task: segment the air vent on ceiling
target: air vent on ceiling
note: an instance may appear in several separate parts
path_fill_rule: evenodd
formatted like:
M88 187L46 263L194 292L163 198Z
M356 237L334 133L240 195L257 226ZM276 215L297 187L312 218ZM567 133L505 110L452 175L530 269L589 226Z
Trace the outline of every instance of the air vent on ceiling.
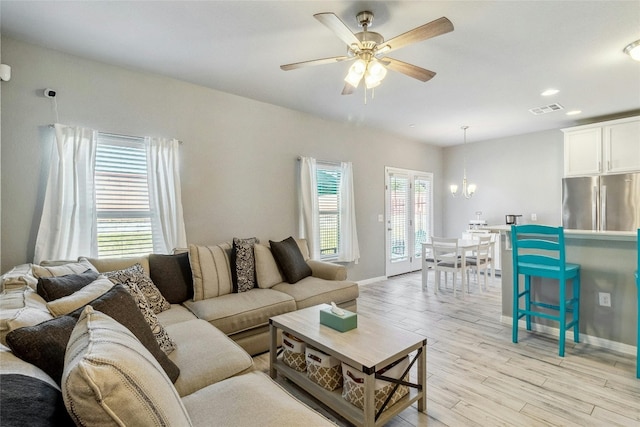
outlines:
M533 108L529 110L532 114L537 115L545 114L564 109L562 105L558 103L553 103L555 104L551 104L539 107Z

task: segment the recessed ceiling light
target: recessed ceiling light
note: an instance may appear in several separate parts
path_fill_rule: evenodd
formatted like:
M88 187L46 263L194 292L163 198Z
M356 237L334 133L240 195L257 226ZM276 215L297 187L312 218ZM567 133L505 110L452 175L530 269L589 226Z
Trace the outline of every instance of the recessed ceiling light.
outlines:
M566 115L576 115L582 113L582 111L580 110L571 110L566 113Z
M547 89L541 93L541 96L551 96L556 94L560 91L556 89Z
M409 124L410 129L411 128L415 128L416 125L412 123L413 124Z

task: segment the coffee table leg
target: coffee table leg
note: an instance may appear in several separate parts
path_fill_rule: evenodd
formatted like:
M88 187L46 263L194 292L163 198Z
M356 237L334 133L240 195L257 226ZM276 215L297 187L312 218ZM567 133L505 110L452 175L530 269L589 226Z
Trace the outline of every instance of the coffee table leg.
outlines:
M427 360L426 356L427 350L426 344L423 344L421 353L418 360L418 382L422 387L422 397L418 401L418 411L426 413L427 411L427 392L426 369Z
M364 413L364 426L375 426L375 373L365 376L364 381L364 405L363 409Z
M277 372L275 366L277 359L277 329L274 325L270 324L269 326L270 334L270 375L274 380L277 376Z

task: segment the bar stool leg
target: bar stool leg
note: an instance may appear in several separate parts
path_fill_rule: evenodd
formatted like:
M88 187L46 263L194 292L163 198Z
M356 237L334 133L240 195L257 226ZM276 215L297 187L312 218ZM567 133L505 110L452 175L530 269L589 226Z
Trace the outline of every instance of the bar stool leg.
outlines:
M563 277L560 279L559 288L560 292L559 297L560 304L559 308L560 314L559 318L560 318L559 355L560 357L564 357L565 347L566 325L567 325L566 318L566 282Z
M578 274L573 280L573 320L575 321L574 328L574 342L579 343L579 319L580 315L579 311L580 289L580 275Z
M518 343L518 332L519 310L519 277L517 273L514 273L513 282L513 292L512 315L512 343Z
M525 296L524 294L525 299L526 321L526 329L531 332L531 315L529 314L531 310L531 303L530 305L531 297L530 299L531 287L530 283L531 281L531 276L525 274Z

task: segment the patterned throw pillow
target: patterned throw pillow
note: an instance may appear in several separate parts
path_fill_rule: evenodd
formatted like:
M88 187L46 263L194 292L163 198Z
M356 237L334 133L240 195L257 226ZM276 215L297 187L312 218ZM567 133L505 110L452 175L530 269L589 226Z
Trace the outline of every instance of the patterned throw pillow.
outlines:
M171 308L170 304L163 296L139 263L137 263L128 268L111 272L105 274L113 283L126 285L131 284L135 284L143 294L149 305L155 314L162 312Z
M254 245L260 241L257 238L253 237L244 239L236 238L233 239L233 250L235 265L234 271L236 288L238 293L247 291L255 287L256 283Z
M102 273L109 278L112 282L122 284L130 293L152 331L160 347L166 355L170 353L177 347L175 343L170 337L164 328L160 323L154 311L143 293L138 286L135 281L128 279L131 275L127 272L136 266L133 266L128 269L105 273Z

